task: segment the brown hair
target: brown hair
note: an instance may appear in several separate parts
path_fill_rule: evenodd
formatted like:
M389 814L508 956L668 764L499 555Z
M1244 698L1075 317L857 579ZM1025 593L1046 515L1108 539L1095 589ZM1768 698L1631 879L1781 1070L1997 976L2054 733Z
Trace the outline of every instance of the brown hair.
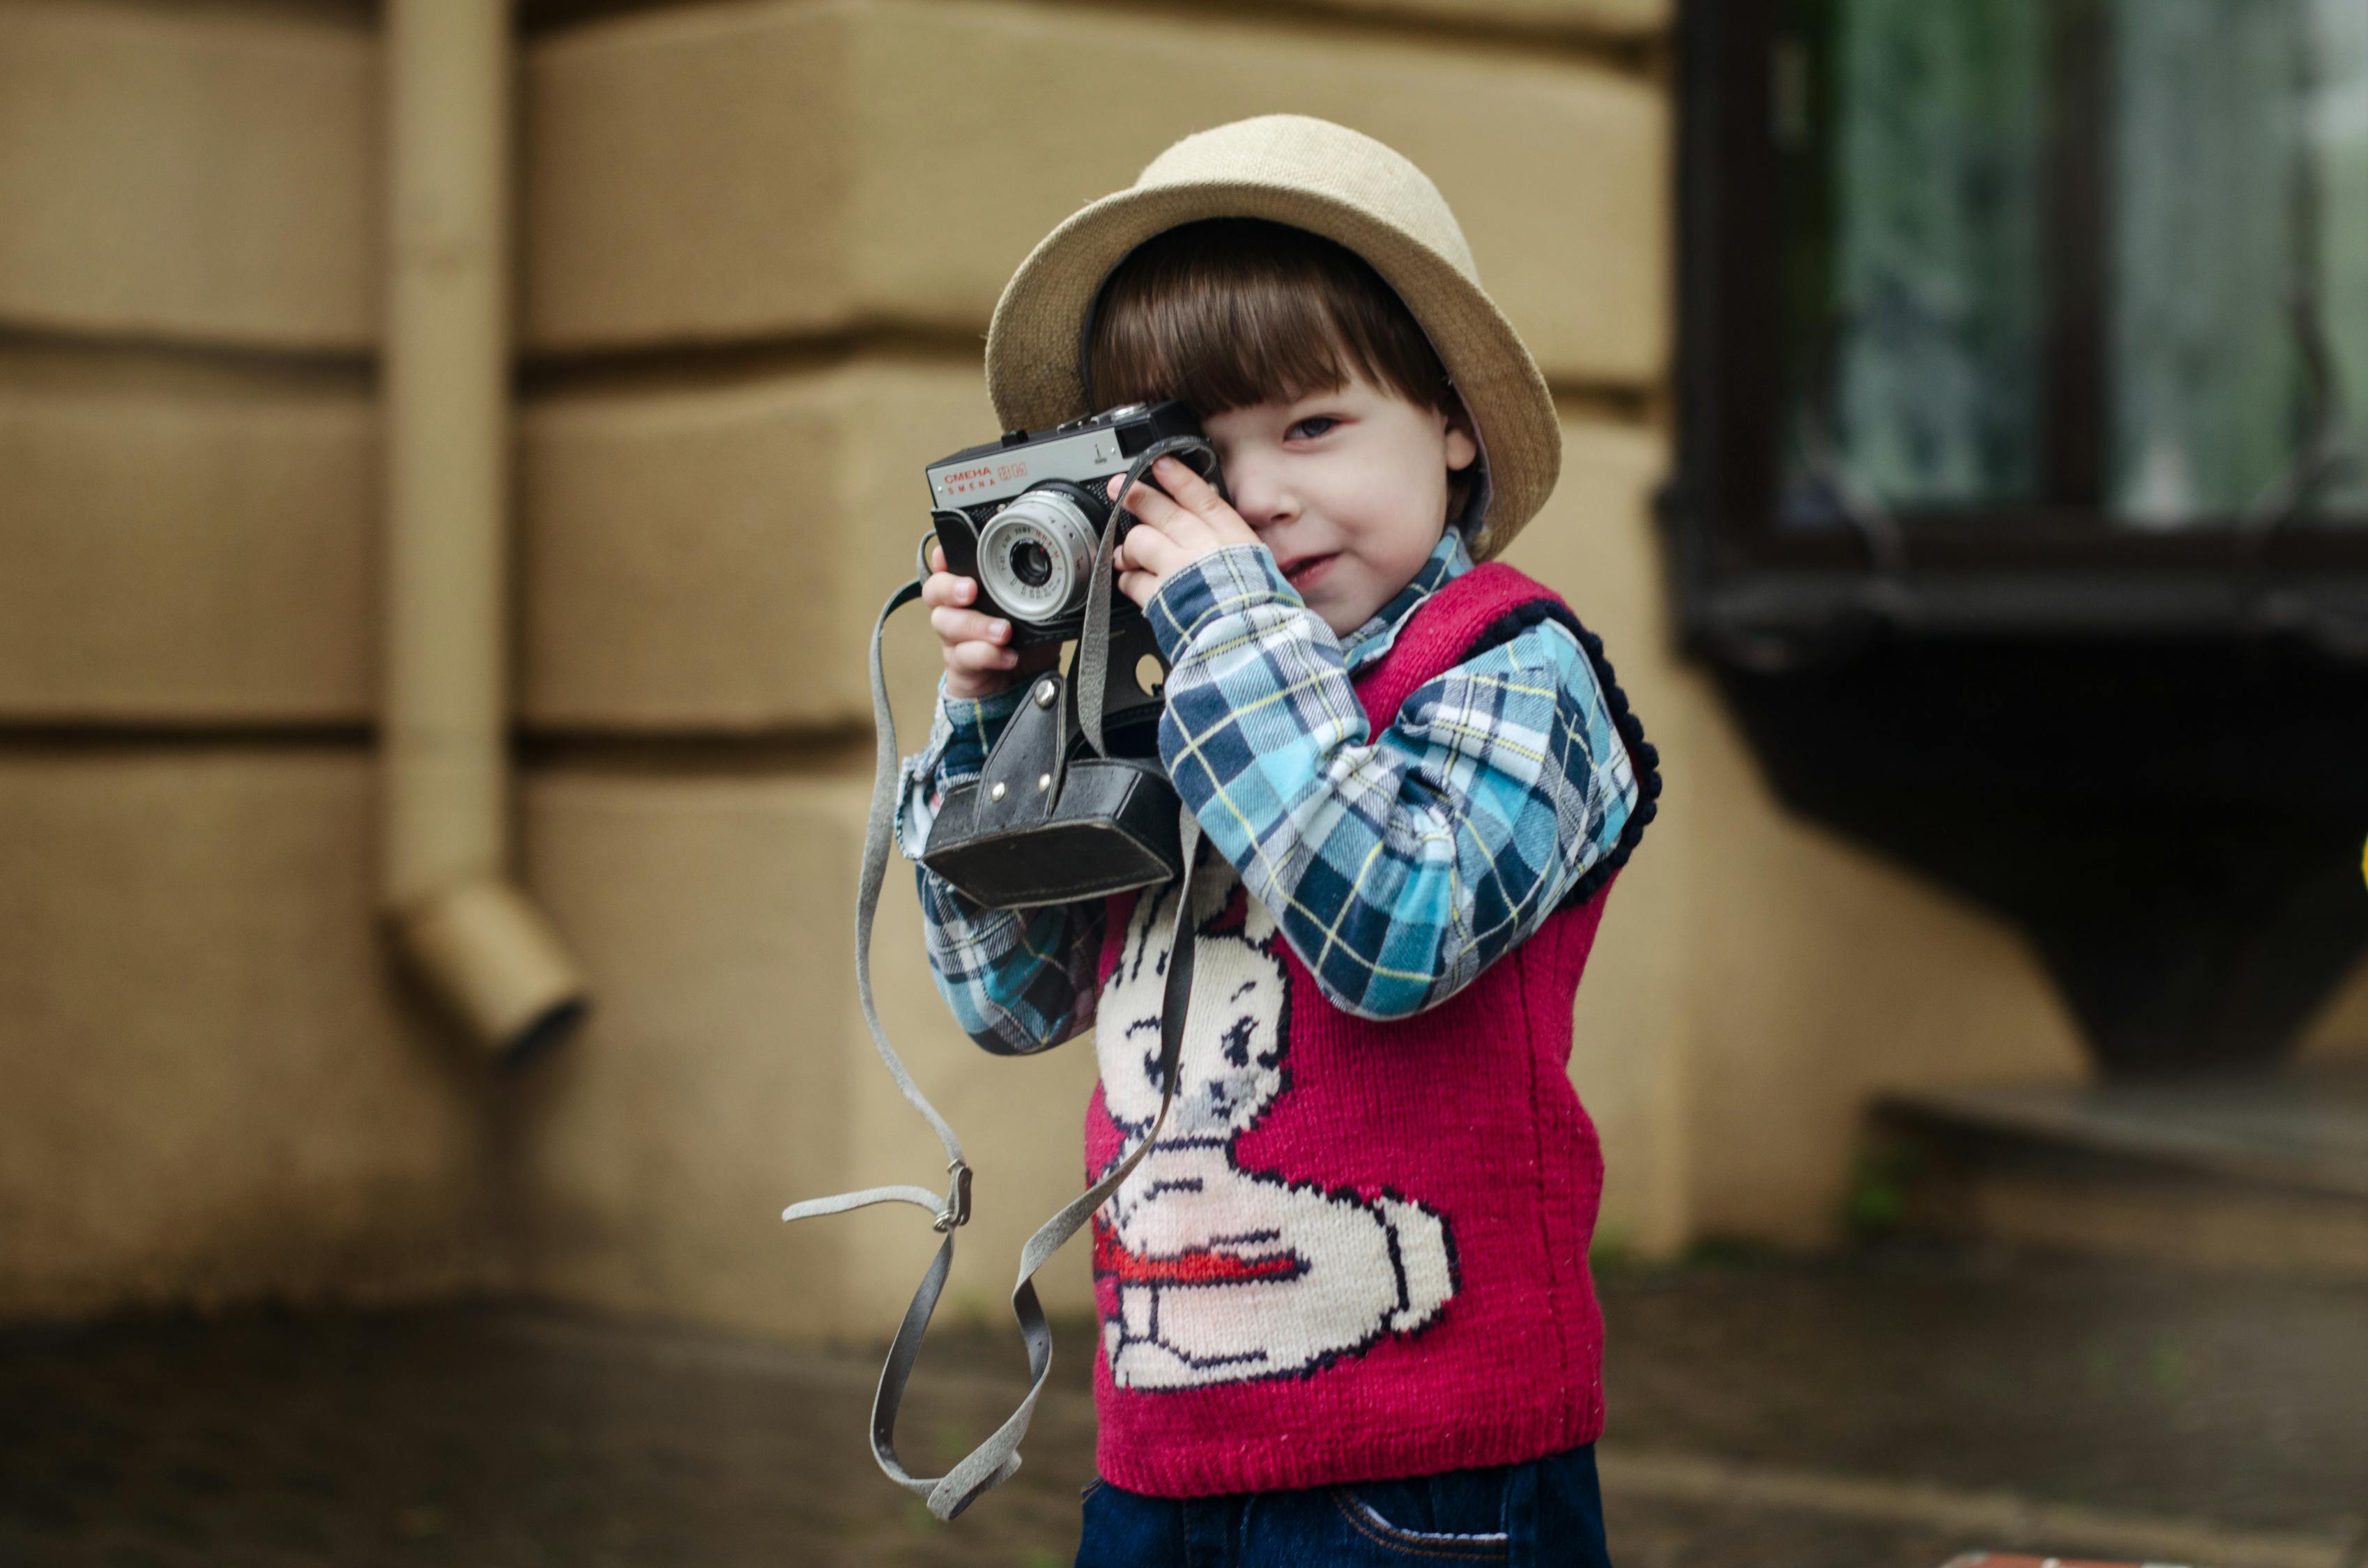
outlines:
M1292 400L1346 386L1351 368L1370 382L1469 427L1468 416L1433 347L1405 302L1365 259L1341 244L1303 230L1263 220L1214 218L1164 231L1133 250L1112 272L1097 297L1087 364L1092 398L1098 406L1174 398L1204 416L1269 401ZM1461 517L1473 473L1451 474L1450 517Z

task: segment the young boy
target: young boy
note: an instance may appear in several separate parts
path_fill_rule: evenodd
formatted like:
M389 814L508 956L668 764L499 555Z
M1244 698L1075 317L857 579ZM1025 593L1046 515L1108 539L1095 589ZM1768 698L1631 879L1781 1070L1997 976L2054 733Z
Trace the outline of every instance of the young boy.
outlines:
M1556 597L1492 558L1546 498L1559 467L1559 430L1543 377L1478 284L1452 214L1415 166L1371 139L1319 120L1273 115L1192 136L1051 234L1008 286L987 346L989 385L1006 426L1039 428L1118 403L1176 397L1196 412L1218 453L1229 498L1170 459L1129 499L1139 521L1119 550L1120 588L1145 611L1168 665L1159 753L1211 846L1190 919L1196 961L1175 1106L1159 1139L1097 1218L1099 1481L1087 1493L1080 1564L1367 1562L1407 1559L1605 1563L1591 1447L1600 1428L1600 1323L1585 1259L1602 1178L1595 1135L1566 1079L1573 997L1610 882L1653 814L1655 760L1592 639ZM1095 1026L1102 1080L1087 1115L1088 1175L1100 1175L1148 1131L1159 1102L1159 1000L1178 889L1022 913L984 909L921 872L932 968L957 1018L990 1051L1033 1052ZM916 855L944 788L974 777L1048 650L1021 654L939 557L924 590L947 665L932 744L906 765L902 842Z

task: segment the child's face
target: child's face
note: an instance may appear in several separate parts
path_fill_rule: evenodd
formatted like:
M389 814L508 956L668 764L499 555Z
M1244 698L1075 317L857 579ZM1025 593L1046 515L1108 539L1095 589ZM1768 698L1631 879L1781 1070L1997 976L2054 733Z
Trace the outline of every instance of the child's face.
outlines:
M1354 631L1410 581L1437 545L1445 527L1449 472L1465 469L1477 458L1477 444L1463 424L1372 384L1351 369L1349 384L1338 392L1235 409L1201 421L1220 458L1234 507L1270 551L1311 609L1339 637Z

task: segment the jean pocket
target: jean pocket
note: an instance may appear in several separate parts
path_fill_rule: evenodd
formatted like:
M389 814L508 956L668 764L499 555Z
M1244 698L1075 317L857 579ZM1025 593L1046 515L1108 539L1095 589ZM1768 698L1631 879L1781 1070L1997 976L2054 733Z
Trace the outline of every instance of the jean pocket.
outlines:
M1509 1537L1504 1529L1464 1531L1418 1528L1396 1522L1382 1510L1387 1500L1371 1498L1357 1485L1340 1485L1332 1489L1333 1503L1348 1524L1364 1540L1394 1554L1414 1559L1474 1562L1507 1562L1509 1558Z

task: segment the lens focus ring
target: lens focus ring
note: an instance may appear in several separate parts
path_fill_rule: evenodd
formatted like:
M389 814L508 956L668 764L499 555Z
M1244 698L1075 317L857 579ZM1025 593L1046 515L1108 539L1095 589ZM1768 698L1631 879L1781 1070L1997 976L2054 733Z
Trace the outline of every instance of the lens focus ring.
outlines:
M981 585L1001 608L1017 619L1038 623L1082 610L1098 540L1090 520L1074 499L1053 489L1027 492L989 520L980 537L978 558Z

